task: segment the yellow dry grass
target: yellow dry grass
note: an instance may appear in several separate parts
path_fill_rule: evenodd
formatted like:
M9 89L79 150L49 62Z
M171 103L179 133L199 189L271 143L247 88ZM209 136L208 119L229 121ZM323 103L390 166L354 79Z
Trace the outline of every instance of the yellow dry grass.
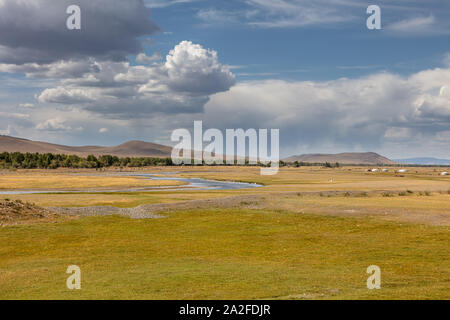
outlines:
M193 168L186 167L175 170L181 175L185 177L200 177L210 179L261 183L272 188L268 189L272 191L283 189L281 190L285 191L308 190L312 191L335 190L405 190L411 188L415 190L447 191L450 186L450 176L440 176L440 172L445 170L441 168L409 168L408 173L396 173L397 168L389 168L389 172L385 173L380 172L376 173L372 173L366 172L367 167L353 167L331 168L313 167L291 168L281 168L278 174L273 176L260 176L260 168L252 167L203 167Z
M166 219L136 220L118 217L92 217L52 225L46 224L4 228L0 234L0 299L450 299L449 275L450 267L448 258L449 228L378 221L374 219L348 218L297 214L284 211L239 209L231 210L206 209L171 213ZM382 269L382 290L368 290L366 286L366 268L374 263ZM82 269L82 290L68 290L66 286L66 268L73 263Z
M240 190L142 192L14 195L7 198L34 202L42 206L76 206L109 205L122 207L212 199L206 208L192 206L173 211L161 209L165 219L135 220L119 217L91 217L51 224L29 225L3 228L0 233L0 241L4 244L0 249L0 298L9 299L309 299L449 299L449 265L448 255L450 206L450 177L439 176L440 168L410 168L407 174L365 172L366 168L346 167L337 169L309 168L282 168L277 176L260 176L259 168L239 167L176 167L136 169L132 171L164 174L170 172L180 176L222 180L256 182L264 184L263 188ZM102 186L118 177L91 171L41 171L0 172L0 182L4 177L24 183L29 178L38 179L39 188L50 189L61 179L80 178L78 187L103 182ZM78 292L68 291L65 286L67 265L78 264L83 271L83 289ZM382 269L382 290L371 291L366 288L366 267L377 263ZM236 207L220 207L221 203L234 203ZM123 177L144 183L152 181ZM120 179L121 187L130 183Z
M40 206L45 207L55 206L64 207L97 206L113 206L123 208L135 207L142 204L168 203L177 202L183 202L193 200L199 200L220 197L219 193L200 193L192 191L182 191L178 192L140 192L118 193L76 193L54 194L32 194L0 196L0 198L7 198L13 200L21 200L33 203Z
M408 173L399 174L394 172L395 168L389 168L389 173L368 173L366 167L346 167L334 169L327 169L319 167L281 168L279 174L272 176L260 176L260 168L252 167L153 167L130 170L137 172L144 172L164 175L171 172L174 176L191 177L198 177L217 180L257 182L265 185L261 188L238 190L181 191L105 193L10 195L6 197L35 203L40 206L95 206L110 205L118 207L133 207L144 204L187 202L191 200L217 199L238 196L251 196L256 195L267 198L260 206L272 209L283 209L295 212L305 212L335 215L376 215L385 219L395 218L403 221L449 225L446 221L450 215L450 177L439 175L443 168L410 168ZM44 171L23 170L13 173L3 172L0 176L0 181L6 177L18 184L22 181L34 181L34 186L38 185L42 188L55 187L55 183L68 182L78 180L78 187L89 185L97 187L109 183L122 183L115 187L135 186L139 183L146 184L175 183L128 177L115 177L111 175L117 170L109 170L105 173L86 170L70 170ZM347 192L352 193L350 197L343 196ZM384 192L392 196L384 197Z
M6 189L10 190L17 189L43 189L48 190L55 189L74 190L81 189L104 188L120 188L141 187L164 186L182 185L182 182L172 181L160 181L147 179L136 177L98 176L55 174L29 174L17 173L15 174L4 174L0 175L0 189Z

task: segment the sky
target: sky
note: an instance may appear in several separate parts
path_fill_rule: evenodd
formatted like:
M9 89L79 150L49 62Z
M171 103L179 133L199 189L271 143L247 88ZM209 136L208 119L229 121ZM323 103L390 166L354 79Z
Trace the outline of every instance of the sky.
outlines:
M204 128L233 129L280 129L281 157L305 153L376 152L394 159L425 156L450 159L450 2L446 0L373 0L369 1L347 0L97 0L0 0L0 134L70 145L116 145L133 139L174 145L170 140L172 131L179 128L193 129L194 120L202 120ZM81 9L81 30L68 30L66 8L77 4ZM369 5L378 5L381 10L381 30L368 30L366 21L370 15L366 11Z

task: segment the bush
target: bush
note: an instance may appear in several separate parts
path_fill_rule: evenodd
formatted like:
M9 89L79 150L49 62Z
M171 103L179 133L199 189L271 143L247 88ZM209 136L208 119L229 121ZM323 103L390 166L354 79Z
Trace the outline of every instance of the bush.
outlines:
M172 166L174 162L169 158L119 158L115 156L105 155L98 157L90 155L86 158L82 158L78 156L74 155L50 154L52 153L43 154L35 153L22 153L16 152L12 153L4 152L0 154L0 168L11 169L32 169L36 168L43 169L56 169L61 167L68 168L96 168L98 169L108 167L126 167L161 166Z

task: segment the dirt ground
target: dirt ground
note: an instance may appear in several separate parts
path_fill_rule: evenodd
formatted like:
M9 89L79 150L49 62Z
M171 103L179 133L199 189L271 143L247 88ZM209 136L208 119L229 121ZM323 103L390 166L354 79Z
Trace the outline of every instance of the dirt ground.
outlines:
M35 223L50 222L55 222L59 220L62 216L56 212L43 208L37 206L33 204L23 202L19 200L14 201L4 200L0 200L0 227L15 225Z
M353 204L350 198L359 199L360 195L356 193L352 194L335 192L327 193L285 193L266 195L245 195L213 199L197 200L172 203L150 204L141 205L134 208L118 208L110 206L98 206L77 208L55 207L49 209L62 215L77 216L93 216L116 215L128 216L136 219L163 218L165 213L186 210L216 208L225 209L229 208L236 209L260 209L283 210L303 214L314 214L351 217L376 217L384 220L426 224L440 226L450 226L450 210L424 210L419 208L385 207L379 207L357 204ZM346 205L337 205L327 200L345 197ZM374 195L370 201L378 197L381 202L386 200L379 195Z

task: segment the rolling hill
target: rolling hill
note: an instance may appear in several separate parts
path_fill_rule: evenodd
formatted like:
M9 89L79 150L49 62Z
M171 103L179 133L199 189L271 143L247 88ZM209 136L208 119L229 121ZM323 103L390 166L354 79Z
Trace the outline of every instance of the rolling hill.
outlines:
M109 155L121 157L170 157L171 155L172 148L167 146L151 143L139 141L130 141L120 145L111 147L91 146L74 147L24 139L0 135L0 152L44 153L62 154L75 155L83 157L90 155L100 156L101 155Z
M288 162L292 162L299 161L297 162L316 163L324 163L328 162L330 163L353 164L395 164L395 162L376 153L369 152L365 153L352 153L330 154L308 154L293 156L282 160Z

